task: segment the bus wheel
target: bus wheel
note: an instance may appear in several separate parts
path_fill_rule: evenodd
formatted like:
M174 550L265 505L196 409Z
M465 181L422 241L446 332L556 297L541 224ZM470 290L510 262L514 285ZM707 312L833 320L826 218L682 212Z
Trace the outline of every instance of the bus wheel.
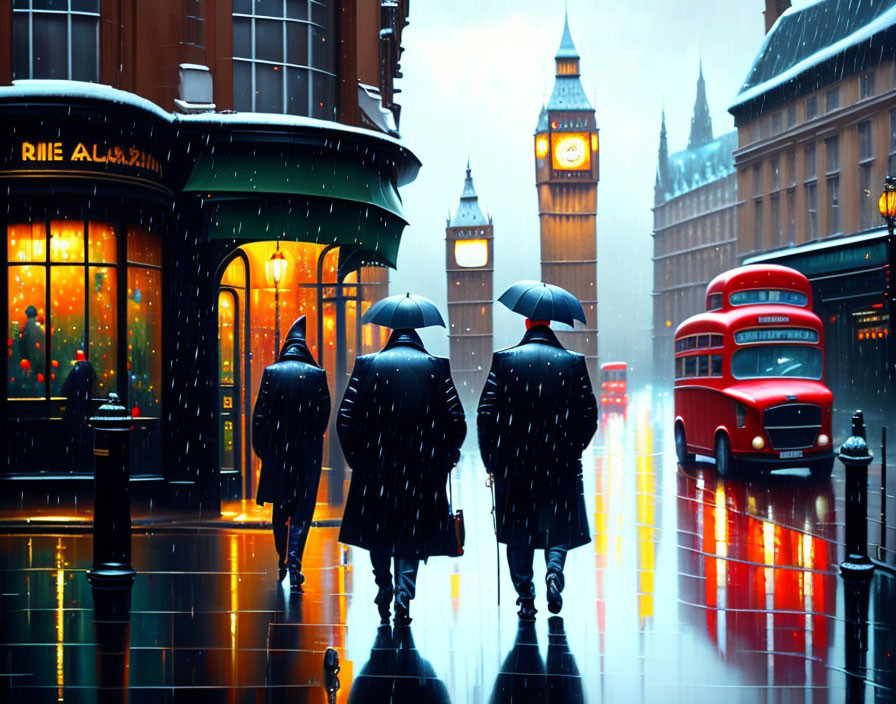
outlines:
M816 479L829 479L832 473L834 462L834 458L827 458L829 459L820 460L815 462L810 465L810 472L812 477Z
M687 452L687 446L685 432L683 427L679 422L675 427L674 435L676 452L679 464L685 464L694 461L696 455Z
M718 474L723 477L727 477L731 474L733 463L731 453L729 437L723 433L719 433L715 442L715 457Z

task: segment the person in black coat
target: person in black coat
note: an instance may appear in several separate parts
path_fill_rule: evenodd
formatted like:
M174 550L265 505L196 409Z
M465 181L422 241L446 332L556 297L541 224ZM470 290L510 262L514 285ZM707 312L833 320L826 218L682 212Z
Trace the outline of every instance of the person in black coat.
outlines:
M76 470L86 469L92 445L88 423L90 412L90 399L96 379L96 374L91 364L86 358L84 351L79 349L76 353L76 360L63 384L62 393L67 399L62 419L68 441L66 453L71 462L72 468Z
M306 344L306 318L302 316L291 325L277 362L265 368L253 415L252 432L253 447L262 462L256 500L259 505L273 503L272 522L275 545L279 559L279 579L283 579L288 565L291 592L299 594L302 590L301 560L314 511L321 470L324 434L328 426L330 410L330 397L325 372L317 363Z
M562 606L563 570L568 550L591 542L583 493L581 455L597 429L597 408L584 357L565 350L545 321L527 321L527 332L517 346L495 353L478 408L478 433L481 457L494 482L498 541L507 544L507 558L522 619L534 619L533 550L545 550L547 598L550 611L557 614Z
M339 536L341 542L369 550L378 592L376 600L383 623L388 623L390 600L395 599L395 624L409 624L409 604L414 595L419 560L440 553L440 539L448 529L448 507L445 479L458 460L466 429L463 410L451 377L448 360L429 355L414 329L395 329L382 352L357 358L337 419L337 429L343 453L353 472ZM390 565L395 558L395 585L393 589Z

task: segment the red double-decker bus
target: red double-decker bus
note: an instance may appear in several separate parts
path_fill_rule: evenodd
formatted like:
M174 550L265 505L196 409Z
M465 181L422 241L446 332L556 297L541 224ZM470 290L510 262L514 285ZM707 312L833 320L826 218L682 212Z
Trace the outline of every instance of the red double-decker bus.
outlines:
M735 465L769 469L807 466L815 476L829 476L832 470L831 425L832 394L824 382L822 321L811 311L811 289L807 278L795 270L775 265L753 265L733 269L718 276L708 285L706 295L707 312L688 318L675 332L675 441L679 462L692 461L694 453L715 457L719 474L726 475Z
M627 415L628 396L627 389L627 362L608 362L601 365L600 405L601 404L602 417L607 418L605 411L611 413L620 413Z

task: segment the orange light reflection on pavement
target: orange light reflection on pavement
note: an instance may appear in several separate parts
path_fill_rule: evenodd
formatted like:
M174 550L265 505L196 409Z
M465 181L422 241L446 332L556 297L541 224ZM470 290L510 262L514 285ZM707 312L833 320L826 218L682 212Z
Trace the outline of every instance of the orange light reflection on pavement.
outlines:
M55 560L56 572L56 608L55 619L57 644L56 645L56 667L57 701L64 701L64 599L65 577L62 539L57 540Z
M656 525L656 478L652 465L652 449L653 445L652 428L649 422L648 410L645 406L638 414L636 433L637 464L636 475L637 538L638 542L637 560L639 625L642 630L653 620L656 564L656 540L658 529Z

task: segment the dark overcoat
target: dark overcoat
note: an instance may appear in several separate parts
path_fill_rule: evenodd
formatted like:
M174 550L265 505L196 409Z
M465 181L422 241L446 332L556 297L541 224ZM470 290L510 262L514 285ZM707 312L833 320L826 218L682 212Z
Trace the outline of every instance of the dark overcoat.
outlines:
M495 353L478 408L478 433L480 450L486 470L495 476L498 541L511 545L541 548L562 545L572 548L588 543L590 538L583 492L581 455L597 429L597 408L584 357L565 350L549 327L537 324L529 330L517 346Z
M252 434L253 446L262 463L256 499L258 504L271 503L294 507L298 501L313 512L321 470L324 434L328 426L330 407L330 398L325 371L317 365L305 342L304 316L290 330L277 362L265 368L253 415Z
M445 486L448 474L456 463L466 431L463 410L451 377L448 360L428 354L414 330L395 330L382 351L358 358L338 414L337 428L343 452L353 471L339 537L339 541L373 551L385 551L397 557L419 559L438 554L438 538L447 528L448 504Z

